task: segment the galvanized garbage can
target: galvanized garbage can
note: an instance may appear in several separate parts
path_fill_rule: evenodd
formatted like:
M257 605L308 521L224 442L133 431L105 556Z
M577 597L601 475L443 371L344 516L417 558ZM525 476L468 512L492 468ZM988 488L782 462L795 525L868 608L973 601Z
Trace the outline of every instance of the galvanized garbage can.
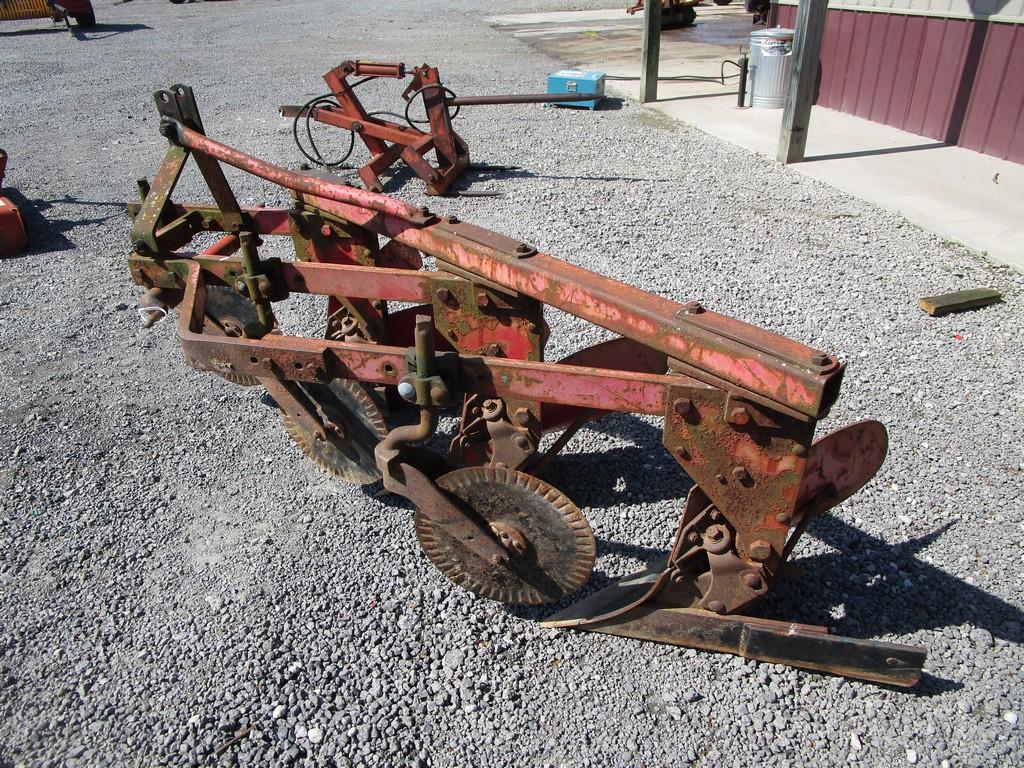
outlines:
M749 70L747 92L747 102L751 107L762 108L783 108L791 74L794 30L783 28L755 30L750 36Z

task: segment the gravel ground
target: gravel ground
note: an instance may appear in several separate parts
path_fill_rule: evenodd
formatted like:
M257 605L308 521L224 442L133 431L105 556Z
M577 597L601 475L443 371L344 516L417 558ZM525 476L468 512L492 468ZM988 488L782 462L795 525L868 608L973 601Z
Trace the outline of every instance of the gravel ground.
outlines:
M1021 725L1024 396L1021 387L1024 280L889 214L631 103L595 113L537 108L470 108L458 122L478 162L520 165L521 171L478 176L474 186L505 191L504 198L429 200L433 208L535 243L549 252L678 300L701 299L711 307L840 354L849 364L843 395L821 432L869 416L891 429L891 456L873 484L815 525L796 552L804 577L788 581L765 611L849 634L925 645L929 653L924 682L911 693L717 655L605 637L540 629L532 620L545 612L507 609L451 587L418 552L407 504L336 483L300 456L265 398L187 367L168 322L142 331L126 266L130 227L122 209L138 177L154 173L164 150L149 94L174 82L194 84L210 135L284 164L297 162L287 126L274 108L320 92L319 74L345 57L434 63L458 93L540 90L554 63L483 24L480 3L427 0L375 13L371 5L289 0L180 5L98 1L99 27L77 39L40 21L0 24L0 142L12 155L8 181L22 196L35 244L25 255L0 263L0 766L241 765L865 765L1021 765ZM688 482L662 449L654 421L616 415L577 436L549 478L584 509L600 541L599 579L634 571L669 542ZM916 297L984 284L1004 291L1003 305L935 320L916 309ZM551 359L603 336L553 312ZM282 313L286 328L315 330L323 308L306 304ZM244 203L281 202L282 194L241 179L236 190ZM422 185L398 181L391 189L420 205ZM501 10L559 7L515 1ZM392 87L376 106L395 106L398 88Z

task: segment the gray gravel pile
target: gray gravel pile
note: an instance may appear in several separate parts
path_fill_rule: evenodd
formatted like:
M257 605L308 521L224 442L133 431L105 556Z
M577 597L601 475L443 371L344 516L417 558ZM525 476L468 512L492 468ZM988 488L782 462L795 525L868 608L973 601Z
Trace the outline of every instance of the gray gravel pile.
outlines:
M849 363L843 394L821 433L861 418L880 418L891 430L891 456L873 484L814 526L795 554L804 575L787 581L765 610L780 618L827 624L835 632L921 644L929 650L925 681L911 693L727 657L607 637L540 629L533 621L545 611L507 609L451 587L418 552L406 502L341 485L301 457L266 398L187 367L168 321L143 331L126 268L130 228L122 207L137 178L154 173L164 152L150 93L175 82L194 84L209 134L275 161L299 162L277 107L321 92L320 73L347 57L436 64L454 91L466 94L541 90L545 74L559 66L484 24L478 3L371 4L304 1L185 4L98 1L99 27L77 39L38 21L0 24L0 142L11 154L8 184L20 191L35 242L28 253L0 265L0 766L257 765L463 766L468 765L636 766L721 765L1006 766L1024 763L1021 726L1024 389L1021 385L1024 280L889 214L631 103L594 113L526 107L467 108L458 123L479 162L522 169L478 175L473 187L504 191L504 198L427 200L418 182L390 187L404 198L535 243L550 253L675 299L691 300L837 353ZM619 414L579 434L548 479L583 507L600 541L596 584L637 569L670 541L688 482L662 449L656 422ZM1004 304L935 320L916 309L917 297L981 285L1004 291ZM605 336L553 312L552 359ZM310 303L282 312L285 328L317 332L323 308ZM243 178L236 191L245 204L284 202L277 190ZM399 88L391 83L379 99L366 92L372 107L395 107Z

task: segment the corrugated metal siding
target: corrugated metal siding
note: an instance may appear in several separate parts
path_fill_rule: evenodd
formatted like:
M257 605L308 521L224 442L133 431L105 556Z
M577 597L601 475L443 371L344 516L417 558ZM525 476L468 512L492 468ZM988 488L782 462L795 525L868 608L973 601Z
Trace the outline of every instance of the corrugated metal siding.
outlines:
M1009 23L1024 23L1024 0L830 0L829 9L928 16L942 18L954 18L997 21ZM798 0L778 0L780 5L797 6Z
M1024 25L926 17L830 10L823 39L817 104L1024 164ZM796 20L796 7L776 5L774 24L792 27Z

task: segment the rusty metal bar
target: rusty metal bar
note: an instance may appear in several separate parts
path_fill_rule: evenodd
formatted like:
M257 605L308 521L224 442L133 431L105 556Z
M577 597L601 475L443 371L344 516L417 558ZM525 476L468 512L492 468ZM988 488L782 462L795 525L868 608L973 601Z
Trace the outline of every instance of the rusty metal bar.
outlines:
M186 357L193 366L201 369L263 377L274 375L296 381L318 381L335 376L382 384L396 384L406 368L406 348L330 341L271 334L258 339L206 335L200 332L204 318L198 310L205 303L197 299L202 296L203 264L190 260L182 263L188 267L184 298L180 307L179 335ZM706 390L706 386L695 380L678 375L657 375L489 357L462 355L458 361L459 380L466 390L492 396L532 400L596 409L660 415L665 411L668 388L691 385L695 390ZM320 268L338 269L337 265L316 265Z
M294 191L387 214L407 223L426 224L434 218L407 204L393 198L348 186L338 182L330 182L323 179L294 172L266 162L221 143L176 121L169 120L164 123L169 126L174 141L181 146L201 154L205 155Z
M552 103L590 101L601 98L598 94L590 93L533 93L529 94L508 94L469 96L458 96L446 99L446 104L453 106L525 104L538 103Z

